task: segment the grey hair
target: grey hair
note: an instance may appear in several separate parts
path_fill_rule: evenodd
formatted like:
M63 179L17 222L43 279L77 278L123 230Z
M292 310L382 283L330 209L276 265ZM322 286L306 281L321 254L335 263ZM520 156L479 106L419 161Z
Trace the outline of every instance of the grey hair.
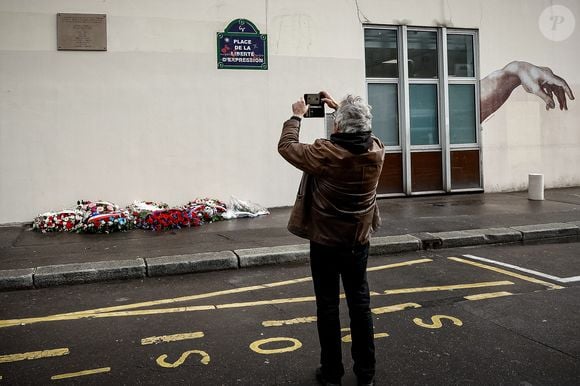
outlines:
M371 125L372 115L370 111L371 107L363 101L363 99L359 96L355 96L348 94L340 103L335 115L335 123L339 132L346 133L350 133L367 132L371 131Z

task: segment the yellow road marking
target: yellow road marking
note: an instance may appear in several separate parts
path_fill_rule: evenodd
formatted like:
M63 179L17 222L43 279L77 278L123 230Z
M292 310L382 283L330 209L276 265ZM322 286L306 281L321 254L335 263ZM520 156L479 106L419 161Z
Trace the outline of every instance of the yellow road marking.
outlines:
M265 354L265 355L282 353L295 351L302 347L302 343L297 339L293 338L279 337L272 338L268 338L256 341L250 344L250 349L255 352L261 354ZM275 349L262 349L261 346L271 342L289 342L293 344L291 346Z
M543 285L551 289L561 289L566 288L558 285L557 285L541 280L506 270L488 265L460 258L454 257L448 257L448 259L454 261L463 263L475 266L481 268L489 270L506 275L537 284Z
M23 324L29 324L42 322L72 320L100 317L110 317L155 314L165 312L186 312L202 310L215 309L215 306L198 306L202 308L185 307L173 308L168 308L164 311L154 310L154 312L139 311L135 313L116 312L140 308L196 300L226 295L235 294L301 283L311 281L311 277L304 277L295 279L238 288L193 295L155 300L116 306L98 308L59 314L50 315L41 317L36 317L6 320L0 320L0 328L15 326ZM422 259L411 261L368 268L368 271L374 271L405 266L415 264L431 261L430 259ZM107 316L97 316L97 314L112 313Z
M0 355L0 363L7 363L25 360L34 360L44 358L68 355L70 352L68 348L60 348L58 349L54 349L21 353L16 354Z
M414 318L413 321L418 326L431 329L440 329L443 325L441 320L447 319L452 321L454 325L458 326L462 326L463 322L459 319L451 316L441 315L435 315L431 317L432 324L425 323L421 318Z
M154 336L141 339L141 345L145 345L156 344L163 342L171 342L185 340L195 339L204 337L204 332L194 332L192 333L186 333L169 335L161 336Z
M202 364L207 365L210 361L210 357L208 353L204 351L198 350L190 350L183 353L176 362L172 363L167 362L166 360L168 356L165 354L161 355L156 359L156 363L161 367L168 368L174 368L178 367L185 362L188 357L193 354L198 354L202 357L201 362Z
M262 286L266 287L267 288L271 288L275 287L282 286L307 282L311 281L313 279L310 277L303 277L305 278L301 278L284 281L279 282L262 284Z
M202 299L224 295L235 294L269 288L263 285L258 285L254 286L251 286L219 291L210 292L201 294L155 300L116 306L107 307L74 312L62 314L60 315L77 315L91 313L89 314L108 312L131 309L154 306L158 305L189 301Z
M87 313L65 314L60 314L43 317L28 318L8 320L4 320L0 321L0 327L6 327L15 326L23 324L31 324L44 322L73 320L99 318L121 317L130 316L150 315L166 313L186 312L210 310L214 310L216 306L210 305L205 305L203 306L199 306L181 307L160 309L125 311L102 313Z
M64 314L45 317L18 319L0 321L0 327L16 326L22 324L31 324L43 322L101 318L122 317L135 316L152 315L173 313L190 312L210 310L236 308L288 303L307 302L315 301L315 297L311 296L309 297L276 299L260 301L240 303L233 303L213 305L192 306L142 310L123 311L102 313L72 314Z
M503 291L504 292L499 292L487 293L472 295L465 296L464 298L468 300L480 300L494 298L513 295L511 292Z
M374 336L374 340L379 339L391 336L387 333L383 332L384 333L375 333ZM351 334L347 334L341 338L342 342L347 343L351 343L352 341L352 336ZM344 332L350 332L350 328L342 328L341 331Z
M317 316L308 316L285 320L275 320L263 321L262 324L265 327L275 327L287 325L299 324L317 322ZM375 314L381 314L395 312L404 310L410 308L420 308L422 305L415 303L402 303L388 306L375 308L371 309L371 312Z
M371 309L371 312L375 314L379 314L395 312L404 310L410 308L420 308L421 306L420 304L414 303L401 303L403 304L399 304L388 306L376 308Z
M341 338L342 342L347 343L351 343L352 341L352 336L351 334L347 334ZM341 328L341 332L350 332L350 328Z
M488 282L474 283L451 285L411 288L388 290L384 291L384 294L388 295L401 294L414 293L423 292L446 291L451 291L459 289L465 289L486 287L497 286L509 285L513 285L515 283L508 281L497 281L493 282Z
M87 370L71 373L61 374L52 376L50 380L56 380L70 378L83 376L109 372L112 369L109 367L105 367L103 368L99 368L95 369Z
M411 265L425 263L434 261L431 259L417 259L419 260L415 260L397 263L380 266L367 268L367 272L377 271L379 270L409 266Z
M305 302L309 302L317 300L314 296L307 296L309 297L289 298L277 299L251 302L233 303L217 305L215 307L218 309L225 309L234 308L251 307L264 305L279 304L290 303Z
M263 321L262 324L265 327L269 327L280 326L297 324L308 323L316 322L318 317L314 316L310 316L308 317L302 317L286 320L277 320Z
M314 296L307 297L274 299L259 301L210 305L193 306L139 310L96 313L79 313L61 314L44 317L4 320L0 321L0 327L4 327L52 321L77 320L82 319L121 317L151 315L186 312L191 312L211 310L261 306L265 305L284 304L316 301ZM505 285L512 285L513 283L509 281L500 281L498 282L490 282L429 287L410 288L398 289L384 291L384 294L376 294L380 296L398 294L437 291L449 291L457 289L479 288L483 287ZM339 298L345 298L345 294L341 294Z

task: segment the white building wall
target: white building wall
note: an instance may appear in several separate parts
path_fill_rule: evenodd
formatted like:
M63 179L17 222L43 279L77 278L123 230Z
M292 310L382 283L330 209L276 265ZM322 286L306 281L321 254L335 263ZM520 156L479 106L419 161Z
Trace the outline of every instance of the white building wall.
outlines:
M322 1L225 0L220 2L195 0L155 1L3 0L0 4L0 223L29 221L39 212L70 207L79 199L105 199L124 205L136 199L159 200L178 205L201 195L227 199L231 194L269 206L292 205L300 174L281 159L276 149L282 121L291 115L290 104L302 94L325 89L339 97L349 93L364 94L364 50L361 20L379 24L440 25L480 29L481 77L516 59L552 67L579 94L578 54L579 26L568 40L558 44L545 39L538 30L537 15L551 2L536 0L503 1L359 0L359 10L354 0ZM502 108L483 125L484 174L486 191L522 189L528 172L545 172L547 186L580 185L580 173L571 166L580 164L580 108L577 101L569 103L569 112L545 111L542 102L519 88ZM268 37L269 71L216 70L216 33L237 17L249 19ZM108 52L56 52L56 17L57 13L107 13ZM305 120L301 140L310 141L325 134L322 120ZM562 1L577 16L580 12L577 0Z
M517 88L506 103L483 124L484 177L486 192L527 189L528 173L545 173L545 187L580 186L580 136L580 73L578 69L580 58L580 0L558 1L573 12L576 19L576 27L572 35L565 41L555 42L543 37L537 20L544 9L555 3L551 1L528 0L508 1L483 1L484 12L489 12L489 16L484 13L480 32L482 77L514 60L521 60L549 68L566 80L576 97L576 101L568 101L568 111L552 110L546 112L544 103L536 96L525 92L521 86Z

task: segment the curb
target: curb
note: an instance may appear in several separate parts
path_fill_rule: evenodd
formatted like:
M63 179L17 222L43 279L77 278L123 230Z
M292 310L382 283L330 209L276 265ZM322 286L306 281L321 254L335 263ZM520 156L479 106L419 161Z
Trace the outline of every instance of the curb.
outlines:
M400 235L398 236L388 236L371 238L370 242L369 255L378 255L390 253L397 253L421 250L423 244L420 238L410 235Z
M309 257L309 244L301 244L297 245L292 245L273 247L256 248L235 250L234 253L239 257L239 267L242 268L259 265L275 264L291 262L298 262L307 261Z
M118 261L106 261L55 265L24 269L0 270L0 291L11 290L41 288L63 285L143 278L243 268L255 266L309 261L309 244L292 245L243 249L229 251L211 252ZM580 240L580 221L565 223L554 223L498 228L478 229L430 233L426 232L402 235L371 238L369 252L371 256L431 249L510 243L524 243L528 241L549 240Z
M516 230L522 232L524 242L525 241L542 239L546 238L569 237L579 236L579 226L569 223L551 223L549 224L543 224L513 227Z
M35 270L33 267L28 269L24 269L4 270L0 271L0 290L13 289L28 289L34 287L33 282L33 275Z
M144 259L139 258L134 260L108 261L66 264L60 265L44 266L36 268L33 277L33 281L34 287L39 288L49 287L67 284L75 284L124 279L143 278L146 272Z
M238 269L238 260L235 254L231 251L222 251L220 252L213 252L184 255L168 256L153 258L149 258L145 259L147 267L147 276L151 277L162 276L219 270L230 269Z
M461 231L456 231L433 233L433 236L441 240L441 248L447 248L490 244L509 243L519 242L524 240L522 232L511 228L490 228L488 229L481 229Z

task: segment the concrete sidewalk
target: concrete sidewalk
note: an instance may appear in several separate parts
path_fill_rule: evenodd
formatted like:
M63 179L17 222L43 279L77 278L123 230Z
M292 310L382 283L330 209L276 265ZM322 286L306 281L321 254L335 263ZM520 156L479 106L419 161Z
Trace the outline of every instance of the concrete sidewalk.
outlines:
M37 233L24 226L0 227L0 290L38 287L186 273L222 269L236 269L253 265L269 264L308 259L308 243L285 230L290 208L276 208L271 210L271 215L257 218L225 221L194 228L163 232L135 230L126 233L100 234ZM580 187L546 190L546 201L528 201L526 192L487 194L466 194L388 199L379 200L383 225L371 240L371 254L384 254L423 249L563 238L578 240L580 221Z

